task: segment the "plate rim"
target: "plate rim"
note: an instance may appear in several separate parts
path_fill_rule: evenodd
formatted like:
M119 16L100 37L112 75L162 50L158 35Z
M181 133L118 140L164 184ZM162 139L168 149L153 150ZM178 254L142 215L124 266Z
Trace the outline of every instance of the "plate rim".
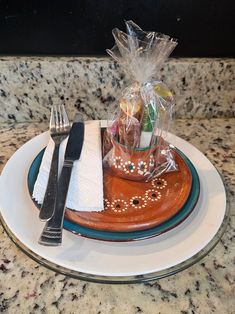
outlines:
M7 225L3 218L0 212L0 221L5 231L12 242L27 256L31 258L36 262L48 269L61 274L72 278L86 281L95 283L106 284L130 284L146 282L157 280L174 275L192 266L208 255L218 243L221 238L225 232L227 228L229 221L229 216L230 210L229 206L226 206L225 216L219 229L216 234L213 238L202 250L191 257L180 263L168 268L159 271L148 273L142 275L126 276L113 276L97 275L76 271L70 269L56 264L50 261L43 258L25 246L12 232Z

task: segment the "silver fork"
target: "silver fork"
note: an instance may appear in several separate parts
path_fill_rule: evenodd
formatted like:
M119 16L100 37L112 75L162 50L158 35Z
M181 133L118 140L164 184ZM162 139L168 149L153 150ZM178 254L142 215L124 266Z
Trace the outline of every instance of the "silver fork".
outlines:
M43 203L40 210L39 218L44 221L48 221L52 217L54 210L54 205L56 197L57 192L58 170L58 166L59 148L62 141L66 138L69 133L71 127L69 121L64 105L54 105L51 110L50 125L50 133L51 137L55 144L55 146L52 158L49 176L47 187L44 198Z

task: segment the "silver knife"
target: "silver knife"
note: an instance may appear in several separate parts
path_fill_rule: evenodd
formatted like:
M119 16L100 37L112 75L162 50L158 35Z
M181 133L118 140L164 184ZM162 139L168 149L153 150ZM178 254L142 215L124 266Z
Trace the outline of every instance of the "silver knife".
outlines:
M63 166L60 177L59 177L57 193L55 204L54 212L52 217L46 224L39 240L39 244L50 246L56 246L61 245L62 241L62 232L64 216L67 194L73 165L74 161L79 160L82 150L84 139L84 125L83 118L82 114L79 113L75 115L73 124L69 134L69 136L66 148L64 161Z

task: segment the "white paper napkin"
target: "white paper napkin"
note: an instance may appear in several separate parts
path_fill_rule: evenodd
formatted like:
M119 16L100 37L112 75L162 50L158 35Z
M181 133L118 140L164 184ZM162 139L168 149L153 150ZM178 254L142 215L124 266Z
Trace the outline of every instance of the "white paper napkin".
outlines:
M84 142L80 159L74 162L69 187L66 204L66 207L78 211L101 211L104 209L103 204L103 178L102 163L101 140L100 124L99 121L87 121L85 124ZM49 173L51 160L54 147L54 143L52 139L50 139L44 154L37 179L34 186L33 197L39 204L42 204L46 189ZM60 145L59 160L59 175L62 168L67 140L66 138Z

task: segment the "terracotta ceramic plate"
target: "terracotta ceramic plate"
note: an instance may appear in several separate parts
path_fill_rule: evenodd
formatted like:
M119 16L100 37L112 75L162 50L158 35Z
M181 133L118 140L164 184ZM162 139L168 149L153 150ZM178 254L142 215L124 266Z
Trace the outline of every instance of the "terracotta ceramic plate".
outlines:
M192 185L190 193L188 198L186 202L180 211L172 217L166 221L152 228L143 230L126 232L117 232L98 230L85 227L71 221L65 218L64 223L64 228L73 233L81 236L104 241L112 241L117 242L142 240L156 236L166 232L175 227L184 221L191 213L196 206L200 191L200 184L198 175L196 169L190 161L182 152L178 151L181 156L189 168L192 176ZM36 157L32 163L29 170L28 175L28 187L30 195L32 195L33 188L36 180L41 162L43 156L44 150L42 150ZM39 206L36 202L35 204L39 209Z
M67 209L65 216L67 220L82 226L92 229L119 232L128 232L149 229L162 223L175 215L183 206L188 198L191 189L192 181L192 176L189 167L182 157L175 151L175 158L178 165L178 171L165 174L158 178L148 183L138 182L122 179L111 174L106 169L104 172L104 182L105 210L101 212L79 212Z
M184 205L190 193L192 182L192 176L187 164L179 154L175 151L175 158L178 165L178 171L165 174L154 180L148 183L138 182L122 179L113 175L104 169L104 188L105 210L101 212L80 212L69 210L66 211L66 218L69 220L82 226L98 230L114 231L119 232L127 232L148 229L158 225L175 215Z

